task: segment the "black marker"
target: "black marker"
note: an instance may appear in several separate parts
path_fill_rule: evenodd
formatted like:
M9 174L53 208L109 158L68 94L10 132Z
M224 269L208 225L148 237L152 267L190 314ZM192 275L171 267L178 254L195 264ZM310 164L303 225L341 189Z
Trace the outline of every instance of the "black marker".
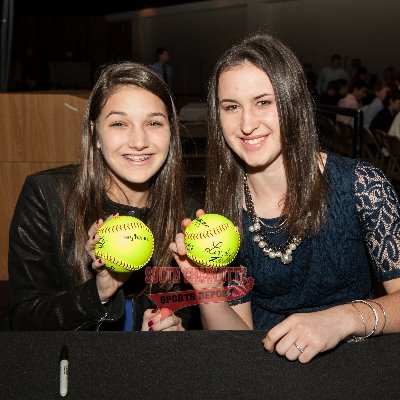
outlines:
M60 394L62 397L66 396L68 389L68 369L69 361L68 348L64 345L63 345L60 351L60 355L59 359L60 363Z

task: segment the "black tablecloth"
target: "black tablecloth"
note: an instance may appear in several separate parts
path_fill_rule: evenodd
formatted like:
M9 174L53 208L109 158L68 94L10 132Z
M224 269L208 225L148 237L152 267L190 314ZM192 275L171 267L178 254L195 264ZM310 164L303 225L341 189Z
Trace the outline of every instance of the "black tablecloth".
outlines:
M289 361L276 355L265 352L261 344L264 332L216 332L193 331L189 332L13 332L0 332L0 399L59 399L59 353L62 345L66 344L69 349L69 389L66 399L280 399L400 399L400 335L388 335L370 339L361 343L344 343L334 351L322 354L307 365Z

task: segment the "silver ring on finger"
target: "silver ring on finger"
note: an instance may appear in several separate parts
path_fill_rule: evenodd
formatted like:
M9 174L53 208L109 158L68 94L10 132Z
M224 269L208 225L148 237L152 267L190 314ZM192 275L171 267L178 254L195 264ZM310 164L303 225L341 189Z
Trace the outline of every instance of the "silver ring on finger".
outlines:
M298 346L296 342L293 343L293 344L300 353L304 353L304 350L299 346Z

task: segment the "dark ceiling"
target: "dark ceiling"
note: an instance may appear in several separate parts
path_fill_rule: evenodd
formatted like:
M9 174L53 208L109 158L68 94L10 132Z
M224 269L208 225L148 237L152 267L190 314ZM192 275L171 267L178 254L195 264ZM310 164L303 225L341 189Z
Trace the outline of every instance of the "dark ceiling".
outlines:
M124 12L134 11L151 7L160 7L195 2L204 1L206 0L66 0L62 1L56 0L14 0L14 12L19 15L103 15Z

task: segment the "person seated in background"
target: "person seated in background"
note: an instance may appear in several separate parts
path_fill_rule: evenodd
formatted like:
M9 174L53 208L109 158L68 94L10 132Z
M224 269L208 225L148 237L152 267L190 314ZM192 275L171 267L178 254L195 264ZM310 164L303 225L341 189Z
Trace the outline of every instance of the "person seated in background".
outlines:
M359 68L361 68L363 67L361 59L356 57L351 60L349 68L349 75L352 81L357 80L359 79L354 79L357 74L359 70Z
M317 97L318 103L326 105L329 105L336 106L340 98L338 92L337 93L335 82L338 82L336 81L330 81L327 86L327 89Z
M368 84L370 76L366 68L362 66L360 66L355 73L351 78L351 82L353 83L359 81L363 81L367 83Z
M349 82L343 79L339 79L334 81L329 82L327 89L325 92L318 96L318 102L322 104L337 106L339 100L343 98L347 95L349 86Z
M389 87L380 82L377 82L374 87L374 93L375 97L373 99L370 104L362 107L363 113L363 121L364 127L369 128L372 121L376 114L384 108L384 101L389 91Z
M299 61L288 47L273 35L258 33L242 38L219 57L210 78L208 101L208 125L207 182L205 212L223 214L240 228L241 244L237 261L254 281L253 289L238 300L200 305L204 328L226 330L266 330L263 346L270 352L274 351L290 360L309 361L319 353L332 349L345 340L359 341L383 333L400 332L399 308L400 304L400 207L395 190L381 170L366 162L323 152L319 148L314 106ZM197 268L186 256L183 233L179 233L170 247L182 269ZM370 300L373 276L382 282L387 294ZM194 289L209 288L211 283L192 283ZM213 289L223 288L214 279ZM183 228L191 222L187 218L182 224Z
M11 330L183 330L189 318L187 310L170 315L167 309L153 310L154 305L145 294L151 292L175 290L170 283L147 284L145 280L145 268L125 273L117 273L105 267L102 259L92 260L89 255L99 237L96 233L108 216L131 215L144 221L152 231L155 239L154 252L148 266L155 268L169 267L173 260L169 248L185 213L191 213L189 202L184 206L180 139L178 119L170 90L154 71L137 63L123 62L103 65L89 99L83 123L80 163L36 173L27 177L19 197L11 223L9 247L9 303Z
M386 85L390 87L391 90L400 90L400 74L398 70L392 66L389 66L384 69L384 81Z
M350 87L350 91L344 98L340 99L338 103L338 107L356 109L361 108L362 105L361 100L366 96L367 92L367 84L363 81L359 81L352 83ZM345 124L353 125L353 119L351 116L347 116L338 114L335 121Z
M325 92L330 81L334 81L340 79L344 79L349 82L350 80L349 76L346 70L341 67L341 58L339 54L334 54L331 58L331 63L327 66L322 69L319 75L317 85L317 89L319 94Z
M396 136L400 141L400 112L398 112L395 117L387 133L391 136Z
M374 86L376 83L376 75L372 74L369 73L366 68L361 66L362 67L359 67L356 73L352 78L352 82L362 81L366 83L367 85L367 93L365 97L364 97L362 101L362 105L366 105L370 103L374 97Z
M391 90L387 95L384 104L384 108L376 114L372 121L370 125L370 130L373 131L378 129L383 131L388 132L396 114L400 111L400 90Z

